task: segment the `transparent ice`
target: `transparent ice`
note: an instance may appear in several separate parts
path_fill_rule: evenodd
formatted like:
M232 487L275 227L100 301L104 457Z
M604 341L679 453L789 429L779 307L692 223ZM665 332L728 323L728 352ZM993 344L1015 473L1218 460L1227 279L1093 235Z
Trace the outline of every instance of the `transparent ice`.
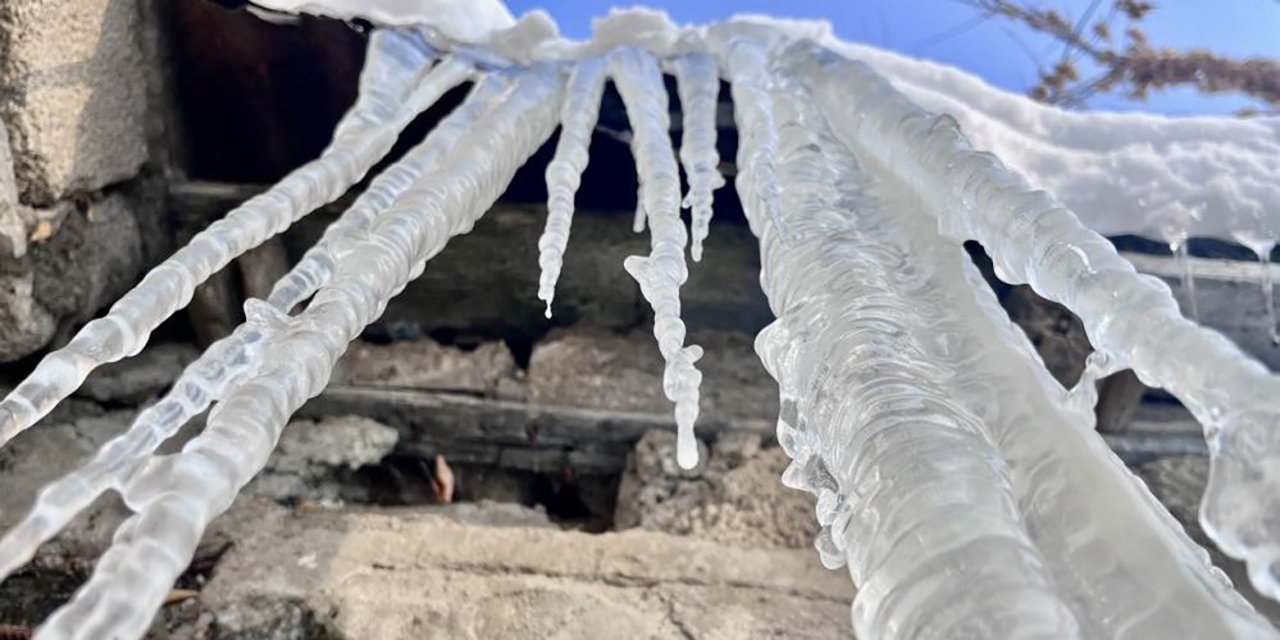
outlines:
M685 248L699 261L719 185L716 121L720 81L729 82L739 137L735 186L761 251L761 284L777 319L757 337L756 350L780 389L777 441L793 460L781 481L816 495L817 550L827 567L846 567L858 588L851 615L862 638L1260 638L1277 636L1092 429L1097 379L1126 367L1182 400L1204 426L1213 467L1200 518L1225 553L1244 560L1258 592L1280 600L1280 380L1225 338L1185 318L1164 283L1136 272L1099 233L1139 233L1184 249L1191 237L1238 240L1268 262L1280 224L1280 120L1166 119L1140 115L1067 114L996 91L954 70L835 40L822 24L750 18L681 29L651 10L618 11L599 21L591 42L565 41L543 13L515 22L492 0L471 20L460 1L431 0L442 21L415 28L410 4L319 1L268 0L273 8L366 16L385 25L374 32L358 98L324 153L200 234L64 347L50 354L0 405L0 445L43 418L97 366L136 354L157 325L189 301L194 287L236 257L352 187L388 151L406 124L452 87L473 82L466 100L413 149L378 175L264 300L248 301L245 323L190 365L167 393L86 463L42 491L28 516L0 539L0 580L27 564L39 547L104 492L116 492L132 512L85 586L38 629L39 638L140 638L208 526L266 462L291 414L324 388L341 353L453 236L467 232L501 194L519 167L560 127L555 155L547 170L548 218L539 246L540 297L550 310L605 82L613 81L626 106L640 186L635 227L650 234L650 253L623 264L653 308L666 395L674 404L680 466L695 466L700 346L686 345L679 293L688 275ZM1068 391L1055 382L961 248L968 239L983 244L1003 281L1026 284L1079 315L1095 347L1080 384ZM678 156L672 142L663 68L674 74L683 112ZM203 428L178 454L157 454L159 445L210 406ZM972 146L965 132L1018 168Z

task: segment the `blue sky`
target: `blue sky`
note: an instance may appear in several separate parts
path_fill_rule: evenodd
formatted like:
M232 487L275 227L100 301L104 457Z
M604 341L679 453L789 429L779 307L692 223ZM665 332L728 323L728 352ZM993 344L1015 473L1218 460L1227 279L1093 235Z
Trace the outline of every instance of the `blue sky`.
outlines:
M981 76L994 85L1021 92L1035 84L1036 66L1032 54L1049 64L1057 60L1062 48L1006 21L990 20L950 37L940 37L971 21L977 15L972 8L956 0L644 0L644 4L666 10L679 23L704 23L744 12L830 20L841 38L868 43L958 66ZM1146 31L1154 44L1183 48L1196 47L1237 56L1264 56L1280 58L1280 0L1156 0L1158 7L1145 21ZM1252 103L1240 96L1205 97L1186 89L1153 95L1146 103L1135 103L1118 96L1099 96L1088 105L1096 109L1143 109L1172 114L1207 113L1232 113ZM507 0L508 7L517 15L533 8L545 8L556 18L566 36L580 38L590 35L590 18L605 14L612 6L630 6L636 3L589 0ZM1089 4L1088 0L1045 0L1042 5L1060 7L1068 16L1077 17Z

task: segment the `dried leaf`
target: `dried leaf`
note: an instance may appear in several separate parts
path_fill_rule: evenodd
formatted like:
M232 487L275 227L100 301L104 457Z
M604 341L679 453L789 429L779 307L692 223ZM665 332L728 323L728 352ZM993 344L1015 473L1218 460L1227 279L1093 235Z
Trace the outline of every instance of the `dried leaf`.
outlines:
M453 472L443 455L436 455L435 460L435 465L434 476L431 480L432 487L438 502L442 504L451 504L453 501L455 486L455 477Z

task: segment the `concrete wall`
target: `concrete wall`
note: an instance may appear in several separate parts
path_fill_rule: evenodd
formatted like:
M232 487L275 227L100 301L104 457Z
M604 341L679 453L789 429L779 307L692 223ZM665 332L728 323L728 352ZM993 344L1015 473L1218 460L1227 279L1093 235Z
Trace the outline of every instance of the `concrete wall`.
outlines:
M64 338L135 282L145 262L167 244L168 229L162 218L162 192L140 180L149 156L148 134L150 69L155 62L150 0L0 0L0 361L13 361Z

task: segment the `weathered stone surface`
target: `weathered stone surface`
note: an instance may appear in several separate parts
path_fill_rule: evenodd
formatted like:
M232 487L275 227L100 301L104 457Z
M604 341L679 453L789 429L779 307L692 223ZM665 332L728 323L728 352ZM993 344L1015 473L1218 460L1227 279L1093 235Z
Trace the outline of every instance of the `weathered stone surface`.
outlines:
M651 334L644 330L623 334L575 327L553 333L536 345L530 360L528 379L532 400L539 403L628 411L641 411L661 414L672 412L672 404L663 394L662 379L663 361ZM703 415L773 421L777 414L777 385L763 368L754 352L752 337L740 331L690 331L688 343L702 346L706 355L697 363L703 374L700 407Z
M619 489L615 526L622 529L635 527L696 537L744 547L810 548L819 529L814 512L814 501L811 495L783 487L779 479L790 460L779 448L762 449L760 436L748 434L725 435L718 438L697 468L685 472L675 464L675 436L669 432L653 431L643 436L630 458Z
M23 258L0 260L0 325L0 361L11 361L34 352L89 318L98 310L114 301L136 281L144 262L141 232L131 202L123 194L113 193L101 199L59 203L60 229L46 242L33 245Z
M487 342L474 349L466 350L440 344L433 339L403 341L382 345L359 341L350 346L340 362L334 382L359 386L406 388L430 391L447 391L489 396L496 395L503 381L512 382L516 373L516 364L509 350L500 342Z
M286 428L267 465L246 489L246 493L271 498L278 501L309 501L321 504L334 504L353 499L367 499L361 486L344 487L344 474L366 465L376 464L392 451L399 436L396 430L369 419L352 416L326 418L318 421L294 420Z
M1029 286L1014 286L1002 303L1011 319L1025 331L1050 372L1065 388L1074 385L1083 371L1086 357L1093 351L1081 322L1071 311L1056 303L1040 298Z
M142 22L139 0L10 0L0 4L0 21L4 26L0 47L0 114L8 126L22 201L32 206L45 206L71 194L93 190L135 176L146 158L146 73L140 33Z
M139 404L168 389L180 375L184 368L199 356L199 351L192 345L185 343L161 343L149 345L136 356L103 366L93 372L78 391L77 395L101 402Z
M303 417L350 414L369 417L401 431L399 450L427 457L442 453L451 462L536 471L571 469L584 474L618 474L630 450L647 430L674 427L672 405L662 394L661 357L650 333L642 330L619 334L594 328L573 328L554 333L536 345L527 371L517 371L511 355L501 343L487 342L469 351L421 340L378 345L357 342L348 352L332 385L302 409ZM776 419L776 387L753 353L750 339L740 332L703 330L690 335L708 351L700 363L704 372L702 409L697 428L703 438L729 432L772 433Z
M7 129L2 120L0 120L0 255L16 258L25 254L27 248L26 231L21 214L11 151Z
M211 627L217 637L284 638L276 626L280 607L299 606L303 615L287 616L335 638L400 638L525 637L530 638L685 637L695 638L848 637L852 588L844 572L827 572L810 551L744 549L650 532L593 535L542 528L476 526L434 514L404 510L388 513L341 511L302 515L266 509L238 516L245 525L200 596L200 605L212 613Z

